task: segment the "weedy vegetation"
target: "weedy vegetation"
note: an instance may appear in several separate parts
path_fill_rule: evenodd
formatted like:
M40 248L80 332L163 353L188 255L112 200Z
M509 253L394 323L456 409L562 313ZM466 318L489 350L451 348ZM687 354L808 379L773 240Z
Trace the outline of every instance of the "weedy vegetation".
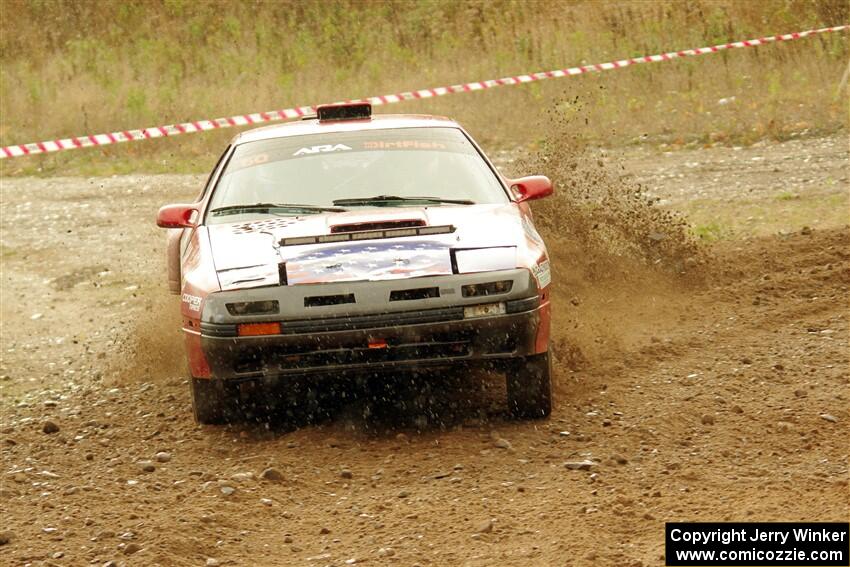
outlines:
M247 1L131 0L113 3L94 0L1 0L0 29L0 144L20 143L246 113L540 71L845 23L849 15L845 0L695 0L684 2L573 0L546 2L531 0L425 0ZM606 145L649 143L667 148L714 144L739 144L835 131L846 127L847 98L836 91L848 61L848 34L832 34L781 44L488 91L392 105L378 111L446 114L461 120L487 147L534 147L544 136L547 107L567 116L582 113L575 132L590 142ZM205 171L235 130L4 161L3 175L38 174Z

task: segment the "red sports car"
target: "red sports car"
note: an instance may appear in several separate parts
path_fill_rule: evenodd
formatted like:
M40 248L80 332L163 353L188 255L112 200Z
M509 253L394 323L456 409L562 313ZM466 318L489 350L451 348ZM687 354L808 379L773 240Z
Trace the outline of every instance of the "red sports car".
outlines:
M372 115L370 104L320 106L316 115L299 122L256 129L236 136L221 157L196 203L163 206L158 215L158 226L170 229L169 268L172 291L179 293L195 416L200 423L226 422L234 414L243 382L283 382L313 374L334 375L481 363L505 371L509 410L521 418L543 417L550 413L550 261L527 202L550 195L554 188L545 176L504 179L461 125L445 118L405 115Z

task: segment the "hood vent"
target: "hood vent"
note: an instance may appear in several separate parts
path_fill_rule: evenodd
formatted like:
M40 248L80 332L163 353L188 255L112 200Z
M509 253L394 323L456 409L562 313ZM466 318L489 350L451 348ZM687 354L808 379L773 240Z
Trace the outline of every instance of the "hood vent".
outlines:
M405 228L412 228L426 226L426 222L421 219L407 219L405 220L394 220L356 223L333 225L330 230L332 234L347 233L355 232Z
M280 246L290 246L366 240L445 234L453 233L456 229L453 225L429 226L416 226L408 228L401 228L395 227L388 229L362 230L362 225L358 225L357 231L317 236L295 237L284 238L279 241ZM419 221L406 221L410 223Z

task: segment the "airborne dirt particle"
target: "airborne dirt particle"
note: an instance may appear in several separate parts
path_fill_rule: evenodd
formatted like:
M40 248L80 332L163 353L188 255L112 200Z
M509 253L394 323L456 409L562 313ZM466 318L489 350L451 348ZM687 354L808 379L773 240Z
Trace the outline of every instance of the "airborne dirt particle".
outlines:
M567 119L558 105L550 112L547 136L537 149L512 162L506 173L510 175L545 174L553 181L555 192L552 197L531 203L535 225L546 241L554 273L552 294L553 318L557 323L552 339L557 364L574 372L579 372L638 341L645 342L647 329L675 319L692 288L702 285L709 256L691 232L685 218L659 207L642 186L626 178L616 156L588 145L577 135L574 122L582 116L582 110ZM562 376L555 385L556 389L569 388Z
M584 253L573 258L587 271L606 276L610 269L630 262L647 265L666 272L680 274L684 272L687 258L700 265L704 252L690 233L686 219L658 207L641 186L625 179L614 158L603 150L590 147L574 132L575 115L566 117L557 106L550 111L550 129L539 150L518 160L514 169L548 175L556 187L554 196L534 203L535 224L546 238L553 237L570 245L571 251Z

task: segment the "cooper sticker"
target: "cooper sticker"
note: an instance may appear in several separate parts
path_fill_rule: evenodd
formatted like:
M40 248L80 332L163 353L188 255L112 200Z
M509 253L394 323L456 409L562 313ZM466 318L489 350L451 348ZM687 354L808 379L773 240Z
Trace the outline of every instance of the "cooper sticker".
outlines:
M532 272L538 283L539 288L546 288L551 282L551 273L549 260L548 259L532 267Z
M189 310L194 311L199 311L201 303L201 297L188 294L184 293L182 296L182 301L187 304Z

